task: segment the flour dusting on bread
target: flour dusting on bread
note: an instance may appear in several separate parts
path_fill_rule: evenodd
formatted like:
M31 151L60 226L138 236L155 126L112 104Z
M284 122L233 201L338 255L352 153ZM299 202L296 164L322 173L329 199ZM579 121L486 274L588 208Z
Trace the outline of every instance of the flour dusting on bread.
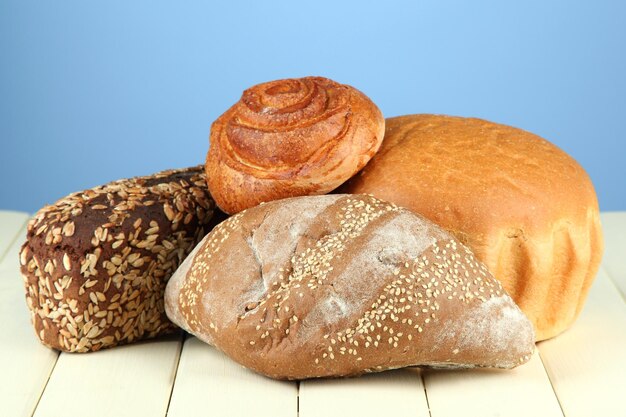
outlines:
M257 371L276 378L296 379L327 376L342 376L415 365L513 367L528 360L533 348L532 326L502 289L499 283L465 246L434 224L406 210L366 195L334 195L280 200L244 211L215 228L196 256L180 288L171 286L186 325L203 340L213 340L216 346L237 361Z

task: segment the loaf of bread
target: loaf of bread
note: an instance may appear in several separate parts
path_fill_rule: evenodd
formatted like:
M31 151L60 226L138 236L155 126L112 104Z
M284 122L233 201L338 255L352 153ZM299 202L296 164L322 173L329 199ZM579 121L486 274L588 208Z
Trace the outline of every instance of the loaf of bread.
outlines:
M27 240L20 253L21 268L26 288L26 299L37 335L46 346L69 352L87 352L155 336L172 331L175 327L164 314L163 297L166 282L180 263L209 229L214 207L206 186L203 166L186 169L165 171L149 176L122 180L70 195L40 210L28 224Z
M245 91L239 101L216 120L211 127L210 146L206 161L206 170L209 189L218 206L225 212L232 214L264 202L287 197L327 193L340 185L364 166L379 148L384 132L384 119L380 111L372 101L357 89L320 77L280 80L257 85Z
M342 193L368 193L407 208L426 217L449 231L470 248L495 276L534 324L538 341L549 338L562 332L572 324L581 310L600 263L603 247L597 198L591 181L581 166L563 151L540 137L522 130L477 119L432 115L411 115L388 119L385 138L379 152L362 171L341 188Z
M463 244L434 224L406 210L369 196L327 195L294 198L271 202L249 209L230 218L216 227L194 250L172 277L166 288L166 312L171 320L204 341L220 349L240 364L273 378L290 379L353 375L415 365L446 367L488 367L511 368L527 361L535 348L532 325L488 271Z

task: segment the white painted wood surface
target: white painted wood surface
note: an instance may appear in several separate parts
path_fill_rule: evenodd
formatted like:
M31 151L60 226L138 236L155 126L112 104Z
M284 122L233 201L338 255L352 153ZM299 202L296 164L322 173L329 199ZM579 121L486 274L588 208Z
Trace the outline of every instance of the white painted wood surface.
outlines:
M626 392L626 304L602 268L590 291L585 308L574 326L558 337L539 343L539 349L551 380L566 416L570 417L601 416L613 416L626 415L624 396Z
M473 370L443 371L429 370L424 373L425 384L432 415L439 417L455 417L461 415L465 417L501 416L520 417L535 416L558 417L563 415L560 407L538 353L536 351L529 363L510 371L496 370Z
M605 249L603 263L610 277L616 284L620 290L623 297L626 299L626 212L609 212L601 214L601 219L604 233Z
M62 415L179 417L191 415L341 417L350 415L427 416L617 416L626 415L623 394L626 375L626 213L606 213L602 215L606 246L603 268L591 290L586 306L576 324L560 337L539 344L538 351L529 363L510 372L485 370L445 371L407 369L349 379L303 381L299 383L273 381L253 373L232 362L221 353L193 338L171 337L89 354L59 354L40 345L30 326L18 264L19 247L24 237L25 214L0 211L0 313L12 319L3 321L0 337L0 416L58 416Z
M181 334L92 353L80 354L61 353L34 416L41 417L76 416L102 417L113 416L118 417L165 416L172 387L175 379L182 339Z
M208 415L236 417L266 416L277 417L297 417L298 388L295 382L274 381L254 373L233 362L220 352L189 335L185 343L167 417L184 417L196 415Z
M25 213L8 211L0 212L0 262L4 259L7 251L18 237L18 233L25 225L28 219L28 215ZM19 238L21 239L24 234L20 234Z
M35 408L58 356L56 352L46 348L39 343L30 324L30 316L26 307L24 286L19 270L19 248L25 236L26 215L15 216L13 212L6 218L0 212L0 242L12 242L12 247L5 246L4 256L0 265L0 315L3 319L0 328L0 416L31 416Z
M316 380L304 381L300 383L299 401L300 407L300 417L315 417L319 416L332 417L360 416L365 417L396 416L405 416L426 417L430 416L420 369L404 369L387 372L367 375L357 378Z

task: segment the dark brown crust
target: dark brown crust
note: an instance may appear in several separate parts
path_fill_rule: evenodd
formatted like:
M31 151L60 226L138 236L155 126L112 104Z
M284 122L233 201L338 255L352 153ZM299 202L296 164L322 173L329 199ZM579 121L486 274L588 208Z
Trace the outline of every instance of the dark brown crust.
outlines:
M244 92L240 101L218 118L211 127L210 146L206 162L209 188L218 206L224 211L232 214L266 201L295 196L326 193L337 187L364 166L379 148L384 130L384 118L373 102L358 90L322 77L307 77L299 79L278 80L254 86Z
M166 290L166 312L173 321L247 367L274 378L289 379L353 375L415 365L462 367L481 366L511 368L527 361L534 347L532 326L499 284L462 244L434 224L408 211L368 196L329 195L284 199L249 209L230 218L216 227L172 277Z
M121 180L70 195L40 210L29 223L26 241L20 254L21 268L26 288L26 298L37 336L49 347L70 352L93 351L171 332L176 328L164 314L162 298L166 282L179 264L209 229L215 206L207 190L202 166L192 168L165 171L149 176Z

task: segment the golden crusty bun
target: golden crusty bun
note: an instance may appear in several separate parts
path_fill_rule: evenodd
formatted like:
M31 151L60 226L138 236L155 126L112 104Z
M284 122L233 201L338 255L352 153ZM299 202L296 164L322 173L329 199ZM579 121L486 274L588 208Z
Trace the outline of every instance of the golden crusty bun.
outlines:
M423 215L447 229L472 249L477 256L503 284L505 289L533 322L538 340L544 340L559 334L571 325L581 310L589 288L597 272L603 250L598 204L594 188L587 174L577 162L553 144L531 133L515 128L478 119L433 115L410 115L388 119L385 137L379 152L361 172L341 188L341 192L370 194L408 208Z
M208 187L218 206L225 212L233 214L263 202L289 197L328 193L352 176L366 164L379 148L384 132L384 119L381 112L371 100L355 88L320 77L279 80L257 85L246 90L239 101L216 120L211 127L210 146L206 161L206 171L211 177L208 181Z

